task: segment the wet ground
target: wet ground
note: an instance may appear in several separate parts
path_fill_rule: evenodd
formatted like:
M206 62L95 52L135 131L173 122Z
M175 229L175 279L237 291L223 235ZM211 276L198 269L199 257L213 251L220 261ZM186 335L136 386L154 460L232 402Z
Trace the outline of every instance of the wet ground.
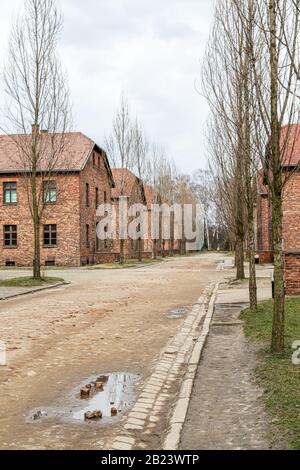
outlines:
M208 282L223 281L227 273L215 271L222 258L222 254L204 254L194 257L179 258L135 270L96 270L80 269L55 271L55 275L71 281L71 285L9 301L0 302L0 340L5 341L8 352L8 366L0 369L0 449L96 449L109 448L115 437L119 432L128 413L126 409L115 419L106 423L104 418L102 424L97 422L87 423L82 422L82 414L86 406L79 402L78 419L65 420L53 415L32 421L28 420L32 413L48 409L67 408L65 399L70 396L71 402L70 412L76 411L73 400L82 385L106 371L117 374L122 370L139 377L132 387L133 396L137 396L155 367L162 351L174 336L182 324L186 315L184 308L195 303ZM156 442L162 439L166 430L153 428L152 433ZM14 271L9 273L14 277L27 275L22 271ZM161 413L169 413L173 403L168 403ZM5 277L7 272L0 270L0 277ZM172 397L176 397L175 389Z
M112 373L109 374L93 376L84 381L69 394L65 397L61 397L59 406L53 407L49 407L45 406L39 409L35 409L31 410L27 419L27 423L34 423L39 420L47 420L52 418L69 422L86 423L90 420L97 420L98 424L113 424L134 406L135 400L135 383L140 380L140 376L127 373Z

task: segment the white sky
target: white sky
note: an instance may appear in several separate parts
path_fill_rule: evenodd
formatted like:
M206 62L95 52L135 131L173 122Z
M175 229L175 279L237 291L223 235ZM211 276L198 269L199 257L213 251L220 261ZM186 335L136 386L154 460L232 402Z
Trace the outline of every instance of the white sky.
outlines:
M103 146L104 136L110 132L111 123L123 91L127 95L132 113L139 116L150 139L165 147L169 156L174 158L181 172L190 173L196 169L205 166L205 126L208 110L205 100L195 91L195 83L200 78L200 64L209 32L212 18L213 0L59 0L64 17L64 27L59 48L60 55L69 75L70 86L74 107L75 127ZM2 68L11 22L22 6L25 0L1 0L0 32L0 64Z

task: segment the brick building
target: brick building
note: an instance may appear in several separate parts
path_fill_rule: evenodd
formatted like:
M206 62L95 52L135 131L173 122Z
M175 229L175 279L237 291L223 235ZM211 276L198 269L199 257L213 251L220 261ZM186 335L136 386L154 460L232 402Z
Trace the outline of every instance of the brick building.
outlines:
M161 198L153 187L148 185L144 186L147 207L148 213L148 239L145 243L145 251L151 253L151 256L155 256L155 250L156 252L156 256L162 256L162 241L161 236L162 238L161 221L161 215L159 218L159 237L156 241L152 239L152 231L151 227L153 216L153 204L161 205Z
M41 262L45 265L58 265L77 266L102 262L110 252L112 248L107 241L103 247L96 239L96 207L103 202L111 202L111 192L114 187L114 183L109 163L105 152L93 141L81 133L69 133L64 136L65 141L63 149L51 171L45 187L43 161L39 169L38 183L44 202L40 233L41 241ZM18 155L18 147L13 137L1 135L0 141L0 265L32 266L33 260L33 226L28 201L28 180ZM45 132L40 137L44 146L50 145L52 136ZM31 139L31 135L19 137L23 139Z
M264 184L264 180L263 171L259 171L257 175L257 192L256 215L256 251L259 257L260 263L273 263L272 235L271 205L271 199L269 196L269 190L266 184Z
M283 245L285 276L286 290L287 295L300 295L300 169L299 165L300 161L300 125L294 125L289 127L285 126L282 130L282 134L285 138L288 131L289 135L284 150L284 161L283 170L286 183L284 187L283 200ZM272 261L272 243L271 198L267 186L263 185L262 173L258 178L261 182L259 187L263 190L258 194L257 207L257 248L262 262L267 262Z
M140 204L146 207L146 200L144 188L142 181L135 175L127 169L114 168L112 171L113 177L115 184L115 189L112 190L112 197L114 202L117 215L117 239L115 240L113 249L116 259L120 259L119 221L119 205L122 198L126 200L128 208L135 204ZM137 259L139 252L140 250L143 258L150 258L153 253L148 251L144 240L134 240L128 238L125 242L125 258L130 259ZM128 217L128 223L130 223L132 218Z

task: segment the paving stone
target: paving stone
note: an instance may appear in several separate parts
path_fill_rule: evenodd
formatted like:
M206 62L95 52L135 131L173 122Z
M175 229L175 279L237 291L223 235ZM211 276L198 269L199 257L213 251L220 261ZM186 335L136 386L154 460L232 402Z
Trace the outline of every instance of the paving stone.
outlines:
M147 418L148 414L146 413L136 411L132 411L129 415L130 418L140 419L145 420Z
M147 414L148 416L149 410L153 407L148 408L147 406L147 408L143 407L134 407L132 410L133 413L138 412L136 413L140 413Z
M143 428L143 427L138 425L126 424L124 427L125 429L130 430L142 430Z
M118 436L116 439L117 442L123 442L129 444L134 445L135 441L135 439L131 437L125 436Z
M145 420L143 419L138 419L130 417L129 416L128 423L128 424L133 425L144 426L145 422Z
M153 394L143 392L139 397L139 398L148 399L154 400L157 395L158 394L155 394L151 393Z
M139 411L143 410L142 411L151 409L153 406L153 404L151 404L141 403L139 400L136 404L135 410L136 409L138 409L139 407Z
M180 398L189 398L191 394L193 386L193 380L191 379L189 379L184 381L180 392Z
M147 404L152 405L154 402L155 401L154 398L149 399L147 398L139 398L138 402L137 403L143 404Z
M162 388L155 385L152 385L148 384L144 389L143 391L149 393L153 392L154 393L158 392L158 391Z
M177 402L174 412L174 413L171 420L171 424L184 423L188 407L189 403L189 400L185 398L180 398Z
M168 434L163 446L163 450L177 450L179 445L181 429L181 424L173 424L170 431Z
M159 422L160 418L159 420L159 417L155 416L151 415L153 416L150 416L149 420L151 423L155 423Z
M130 444L120 442L113 444L113 450L132 450L132 445Z

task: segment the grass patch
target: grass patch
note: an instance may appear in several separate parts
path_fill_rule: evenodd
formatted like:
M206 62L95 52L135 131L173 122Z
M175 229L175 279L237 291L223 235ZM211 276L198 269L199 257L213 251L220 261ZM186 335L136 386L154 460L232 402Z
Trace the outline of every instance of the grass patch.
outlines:
M132 268L147 265L155 264L159 263L163 260L161 259L146 259L140 262L137 260L126 260L124 264L122 266L119 262L113 263L107 263L88 267L90 268L88 269L121 269Z
M265 391L265 403L278 428L278 434L289 444L292 449L300 449L300 365L292 365L292 358L293 351L292 346L293 342L300 339L300 298L288 298L286 301L286 315L285 330L286 348L284 354L280 355L271 355L269 346L261 351L261 360L260 364L255 371L255 376L258 383ZM250 340L258 342L262 341L270 343L271 339L273 312L273 301L269 301L260 304L256 313L252 313L249 309L245 310L241 313L241 319L245 321L245 334Z
M43 286L48 284L52 284L58 282L63 281L63 279L58 277L44 277L40 280L37 280L31 277L18 277L16 278L8 279L4 280L0 280L0 287L36 287Z

